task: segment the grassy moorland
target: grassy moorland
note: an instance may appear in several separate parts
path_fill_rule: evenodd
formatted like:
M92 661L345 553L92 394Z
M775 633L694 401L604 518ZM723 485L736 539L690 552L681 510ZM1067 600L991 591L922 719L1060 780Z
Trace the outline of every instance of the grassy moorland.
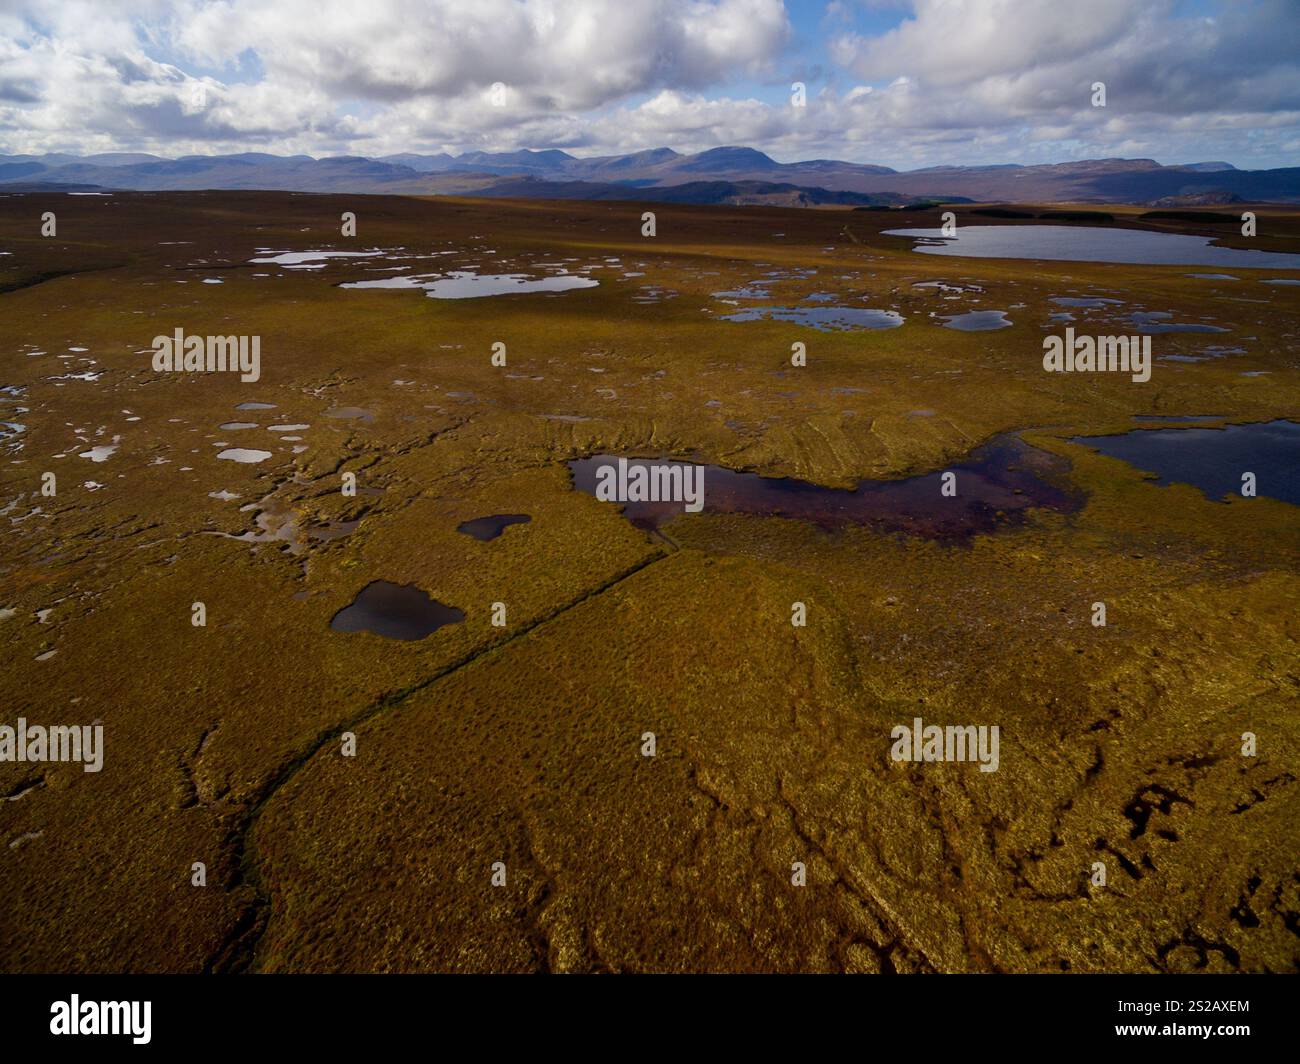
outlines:
M0 350L16 434L1 442L0 622L9 723L104 723L105 766L0 763L0 952L5 970L1281 971L1300 967L1299 510L1268 498L1210 500L1190 485L1165 485L1067 438L1134 428L1134 415L1212 415L1239 424L1300 415L1298 289L1260 283L1297 272L1225 270L1240 281L1191 279L1205 268L925 257L881 229L939 224L927 214L215 192L0 197ZM571 485L565 461L590 454L670 455L836 487L937 471L1006 431L1064 459L1081 505L956 541L721 512L681 516L653 537ZM1156 335L1152 379L1044 373L1041 353L1055 296L1104 296L1230 331ZM428 299L420 291L340 289L378 267L545 275L556 262L600 280L597 288L474 299ZM414 642L330 630L330 618L375 579L413 584L466 619ZM816 294L904 315L901 328L824 333L781 321L723 322L726 293L763 278L778 306ZM889 729L913 719L1001 727L1000 769L891 761ZM154 372L151 339L175 330L261 337L261 380ZM1300 252L1300 214L1260 208L1260 237L1175 219L1150 224L1246 247ZM389 258L325 259L313 270L250 262L259 251L382 250ZM456 531L461 521L506 512L532 516L485 543ZM955 332L939 314L1004 309L1010 329ZM1102 310L1076 312L1075 327L1126 333ZM272 451L256 465L217 459L226 447ZM358 236L339 235L341 212L357 212ZM41 212L57 213L58 236L40 237ZM641 237L641 210L656 211L657 236ZM1215 343L1241 351L1185 363ZM794 601L808 605L807 627L791 627ZM789 364L794 341L807 344L807 366ZM207 887L191 886L193 862L206 864Z

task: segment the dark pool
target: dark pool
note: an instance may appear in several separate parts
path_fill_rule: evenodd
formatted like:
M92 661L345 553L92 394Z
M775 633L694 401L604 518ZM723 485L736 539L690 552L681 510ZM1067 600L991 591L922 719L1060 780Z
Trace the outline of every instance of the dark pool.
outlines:
M527 523L531 521L530 515L524 514L502 514L482 517L466 521L457 526L457 531L467 534L481 541L488 541L499 537L507 526L516 524Z
M1300 423L1284 420L1213 428L1179 428L1139 429L1120 435L1073 438L1072 442L1085 445L1161 477L1159 483L1182 482L1198 487L1208 497L1217 501L1229 494L1240 495L1243 472L1255 473L1257 494L1300 506Z
M330 623L332 630L347 632L366 631L389 638L403 640L416 640L424 638L443 626L463 621L465 615L461 610L439 603L414 585L400 585L384 580L377 580L364 587L352 603L335 614Z
M1030 446L1011 433L977 448L967 459L945 467L957 475L957 495L949 498L941 494L942 471L899 480L864 480L853 490L831 488L792 478L773 478L704 465L704 512L784 517L808 521L828 530L851 525L864 525L932 538L963 538L1022 520L1027 510L1037 507L1067 512L1079 509L1083 498L1064 483L1069 462ZM681 502L621 502L624 516L640 527L653 529L684 513ZM595 495L597 469L604 463L617 463L617 456L599 455L569 462L576 489ZM638 458L628 462L641 465L691 465L683 462Z

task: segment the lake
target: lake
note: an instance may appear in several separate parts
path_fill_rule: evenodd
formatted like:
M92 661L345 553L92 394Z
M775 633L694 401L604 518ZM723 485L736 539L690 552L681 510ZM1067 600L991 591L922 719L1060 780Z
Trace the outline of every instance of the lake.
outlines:
M1300 255L1220 247L1205 237L1130 229L1048 225L958 226L956 237L944 237L941 229L898 229L885 231L883 235L912 238L920 242L912 250L929 255L1117 263L1229 267L1243 269L1300 269Z

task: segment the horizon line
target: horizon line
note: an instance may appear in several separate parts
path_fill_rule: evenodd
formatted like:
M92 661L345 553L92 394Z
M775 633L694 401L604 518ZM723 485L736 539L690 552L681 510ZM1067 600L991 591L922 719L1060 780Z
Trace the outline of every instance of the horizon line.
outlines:
M716 151L739 150L754 152L781 166L795 166L818 162L831 162L854 167L881 167L900 174L946 169L1033 168L1101 162L1149 162L1164 169L1221 164L1240 172L1258 172L1277 169L1294 169L1298 167L1243 167L1224 159L1202 159L1179 163L1164 163L1151 156L1089 156L1038 163L949 163L901 169L880 163L860 162L823 156L782 161L765 151L742 144L726 144L691 152L682 152L665 145L607 154L575 155L569 149L552 147L543 148L525 147L496 151L473 149L460 152L408 150L377 155L346 153L315 155L303 152L288 154L254 150L195 153L170 156L147 150L115 149L87 152L64 150L40 152L13 152L0 149L0 157L23 157L35 159L62 154L83 160L94 156L143 155L163 161L181 161L187 159L208 159L247 156L263 156L279 159L306 159L314 161L337 159L364 159L372 161L387 162L405 155L427 158L445 157L456 160L472 155L496 156L558 152L577 162L620 158L657 151L670 151L680 158L690 158Z

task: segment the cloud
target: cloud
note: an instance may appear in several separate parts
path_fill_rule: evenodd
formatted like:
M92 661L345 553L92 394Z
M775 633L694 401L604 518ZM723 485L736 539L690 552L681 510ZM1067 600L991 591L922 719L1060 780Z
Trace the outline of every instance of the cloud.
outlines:
M1178 15L1171 0L1089 0L1086 18L1064 18L1060 0L916 0L912 16L884 35L868 38L841 33L828 46L837 60L867 82L904 75L920 84L933 108L953 108L959 99L973 99L994 114L1019 117L1083 111L1090 103L1090 85L1099 80L1107 85L1108 107L1130 114L1173 115L1231 110L1241 113L1300 109L1300 53L1295 46L1300 12L1291 0L1242 1L1225 5L1218 17Z
M864 5L838 0L818 20L819 50L811 54L778 0L42 0L12 0L0 16L0 152L142 150L167 155L241 150L357 154L560 146L594 154L669 145L683 151L743 142L784 159L830 156L899 166L1006 161L1037 162L1093 155L1149 155L1169 162L1224 157L1245 164L1281 165L1291 160L1300 137L1300 10L1292 0L1238 0L1190 16L1176 0L1089 0L1086 18L1062 17L1060 0L934 0ZM807 107L792 107L783 87L796 77L809 83ZM1107 107L1091 107L1091 84L1107 84ZM493 104L493 84L507 85L503 107Z
M179 25L175 40L188 55L212 63L227 63L248 49L258 50L269 79L285 85L310 84L342 97L394 102L424 96L459 97L499 82L509 84L537 106L583 110L663 86L703 88L736 73L760 71L780 53L790 29L780 0L585 0L375 0L323 3L319 0L228 0L197 10Z
M893 30L869 39L851 33L835 37L830 48L836 60L867 80L892 79L901 75L921 79L934 86L958 86L1034 69L1063 57L1093 53L1124 38L1131 28L1135 5L1128 0L1089 0L1085 18L1066 17L1060 0L917 0L914 14Z

